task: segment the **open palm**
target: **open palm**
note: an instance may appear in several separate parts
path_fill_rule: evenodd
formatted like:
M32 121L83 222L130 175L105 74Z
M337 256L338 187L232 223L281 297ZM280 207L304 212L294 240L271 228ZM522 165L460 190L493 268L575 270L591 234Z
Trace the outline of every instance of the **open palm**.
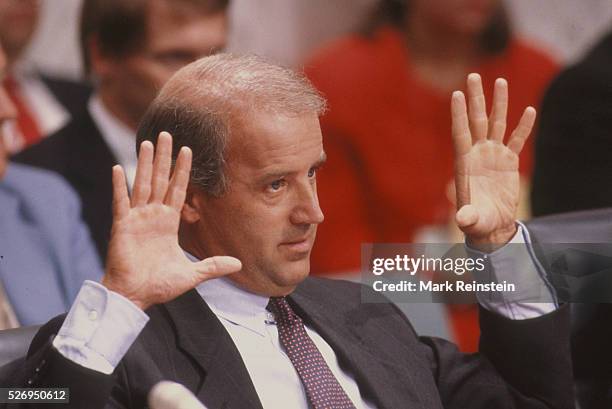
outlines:
M240 270L241 264L237 259L230 257L211 257L199 262L193 262L187 258L177 242L181 210L185 199L191 165L191 151L185 147L179 152L171 179L170 180L172 139L169 133L161 132L154 155L154 145L148 141L143 142L140 148L137 171L131 201L128 195L124 174L120 166L113 167L113 209L114 217L108 256L106 273L102 282L108 288L121 294L143 309L154 304L166 302L187 291L203 281Z
M508 99L508 89L506 80L498 79L495 84L491 116L487 118L485 100L480 75L470 74L468 82L469 113L464 94L458 91L452 95L452 117L453 139L455 150L455 179L457 199L457 224L466 235L469 241L476 245L494 246L506 243L516 232L515 220L519 197L519 175L518 171L519 155L535 121L535 110L530 107L526 108L517 127L504 145Z

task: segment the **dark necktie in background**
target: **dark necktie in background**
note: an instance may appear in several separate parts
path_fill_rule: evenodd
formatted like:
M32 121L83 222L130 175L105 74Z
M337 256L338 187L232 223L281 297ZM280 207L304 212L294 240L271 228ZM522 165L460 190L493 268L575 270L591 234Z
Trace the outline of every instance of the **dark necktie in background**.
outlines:
M280 341L298 374L305 388L307 396L313 409L355 409L353 404L331 371L317 347L306 332L302 319L295 313L284 297L271 297L267 309L275 314Z

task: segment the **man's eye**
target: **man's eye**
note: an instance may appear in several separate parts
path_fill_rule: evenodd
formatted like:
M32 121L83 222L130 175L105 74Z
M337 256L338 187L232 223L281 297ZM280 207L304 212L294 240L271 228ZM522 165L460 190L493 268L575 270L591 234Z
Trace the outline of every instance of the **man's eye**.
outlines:
M277 180L273 182L270 185L271 190L276 191L277 191L281 188L283 184L283 180Z
M308 177L311 178L315 176L316 174L316 168L310 168L308 172Z

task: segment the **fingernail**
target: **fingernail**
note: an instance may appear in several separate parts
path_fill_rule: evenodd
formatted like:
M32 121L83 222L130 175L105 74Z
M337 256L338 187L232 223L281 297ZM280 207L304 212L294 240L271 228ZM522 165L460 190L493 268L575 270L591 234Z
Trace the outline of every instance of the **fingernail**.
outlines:
M242 263L238 259L233 257L226 256L225 255L224 260L229 266L239 269L242 267Z

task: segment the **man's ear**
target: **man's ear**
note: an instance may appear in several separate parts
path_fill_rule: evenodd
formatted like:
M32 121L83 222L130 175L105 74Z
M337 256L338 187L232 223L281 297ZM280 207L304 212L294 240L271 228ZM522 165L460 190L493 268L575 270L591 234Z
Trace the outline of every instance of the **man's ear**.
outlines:
M192 224L200 221L203 202L205 199L204 194L197 188L191 185L189 185L187 189L185 202L182 208L181 213L181 221L185 223Z

